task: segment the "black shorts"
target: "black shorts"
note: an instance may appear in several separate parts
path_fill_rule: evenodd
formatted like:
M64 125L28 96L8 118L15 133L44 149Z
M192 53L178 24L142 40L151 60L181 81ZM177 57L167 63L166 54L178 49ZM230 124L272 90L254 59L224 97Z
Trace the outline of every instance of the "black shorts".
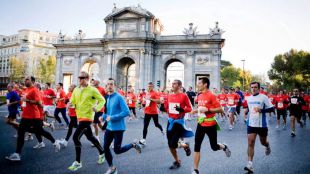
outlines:
M266 137L268 136L268 128L266 127L255 127L247 126L247 134L250 134L255 133L259 135L259 136Z
M100 123L99 119L103 114L103 112L96 112L94 116L93 124L94 123L98 123L99 124Z
M142 104L142 108L143 106L145 109L146 104Z
M302 112L300 111L290 111L290 116L294 116L295 118L300 119L302 115Z
M132 111L133 114L136 115L135 107L129 107L129 111Z
M277 119L281 119L280 118L282 114L283 119L285 119L287 115L287 110L286 109L282 109L282 110L277 109Z
M179 139L182 138L182 135L184 131L184 129L182 125L177 123L174 124L172 129L170 130L172 131L168 131L169 123L168 121L167 128L167 136L168 144L169 148L174 148L175 150L178 146Z
M16 119L17 113L9 113L8 118L9 119Z

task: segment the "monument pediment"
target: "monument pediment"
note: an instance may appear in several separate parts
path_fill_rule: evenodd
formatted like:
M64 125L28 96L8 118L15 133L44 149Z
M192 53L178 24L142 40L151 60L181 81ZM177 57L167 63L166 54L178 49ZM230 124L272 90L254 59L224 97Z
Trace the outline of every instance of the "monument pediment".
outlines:
M111 19L115 19L130 18L139 18L143 17L148 18L154 18L154 15L148 11L139 7L127 7L120 9L116 9L103 20L107 21Z

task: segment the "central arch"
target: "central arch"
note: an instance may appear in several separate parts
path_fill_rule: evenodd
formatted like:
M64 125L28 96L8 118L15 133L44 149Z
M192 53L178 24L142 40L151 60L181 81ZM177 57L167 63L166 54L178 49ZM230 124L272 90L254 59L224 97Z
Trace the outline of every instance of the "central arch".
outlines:
M136 74L135 72L136 66L135 62L132 58L126 57L124 57L119 60L116 67L117 67L117 83L119 88L120 86L123 90L127 91L127 89L128 85L134 86L132 87L135 88L135 83L136 79L135 78Z
M172 81L176 79L181 80L184 86L184 66L183 62L178 59L171 59L166 62L164 67L165 69L165 86L167 90L171 89Z

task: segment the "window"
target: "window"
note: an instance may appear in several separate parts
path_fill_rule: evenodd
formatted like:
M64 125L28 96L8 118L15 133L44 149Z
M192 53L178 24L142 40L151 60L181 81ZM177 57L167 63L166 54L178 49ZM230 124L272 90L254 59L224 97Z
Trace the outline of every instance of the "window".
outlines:
M43 40L43 39L42 35L39 39L39 40Z

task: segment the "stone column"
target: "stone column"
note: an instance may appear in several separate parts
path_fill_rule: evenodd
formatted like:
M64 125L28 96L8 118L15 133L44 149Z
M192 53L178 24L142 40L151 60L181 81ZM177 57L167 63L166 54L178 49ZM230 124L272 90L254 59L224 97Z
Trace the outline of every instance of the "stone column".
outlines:
M78 84L78 77L79 73L81 70L81 60L80 53L75 53L74 56L74 69L73 80L73 84Z
M62 76L62 56L61 54L57 54L56 57L56 76L55 83L58 83L63 81Z
M185 89L188 89L189 86L194 86L194 80L195 76L193 72L193 63L194 55L194 51L188 51L185 59L184 66L184 85Z
M103 73L103 78L107 80L108 78L112 77L112 50L108 50L105 52L104 59L102 62L104 63L101 66L101 68L105 68L104 75Z
M139 80L139 89L142 89L146 87L145 76L145 71L144 71L146 67L145 66L145 62L144 64L145 55L144 57L145 50L141 49L138 51L140 52L139 57L139 70L140 70L139 74L140 76L138 82Z

